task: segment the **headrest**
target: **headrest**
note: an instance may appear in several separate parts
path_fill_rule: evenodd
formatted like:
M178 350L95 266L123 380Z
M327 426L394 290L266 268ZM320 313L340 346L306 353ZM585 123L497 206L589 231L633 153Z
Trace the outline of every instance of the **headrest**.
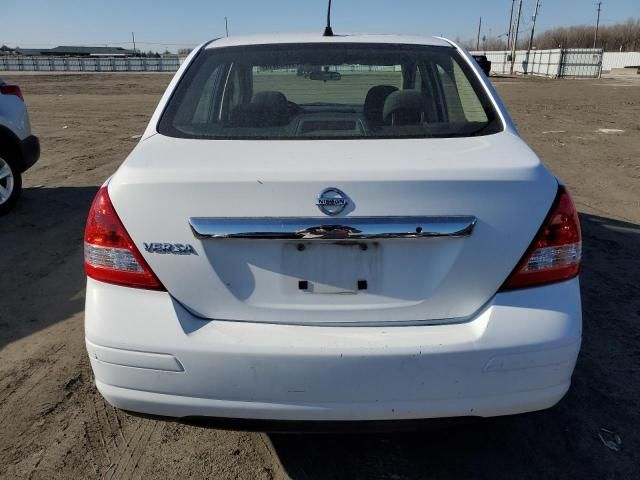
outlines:
M259 105L263 105L275 108L286 108L287 102L287 98L283 93L276 91L262 91L258 92L254 95L251 103Z
M257 92L250 103L238 105L231 111L230 126L239 127L257 127L259 128L281 126L286 125L289 121L288 103L285 95L279 92L271 91Z
M371 122L379 124L383 122L383 107L388 96L392 93L398 91L398 88L388 85L379 85L370 88L365 99L363 110L365 117Z
M422 117L425 111L425 99L420 91L416 90L404 90L391 93L386 99L383 110L383 119L388 120L391 115L399 113L408 114L413 114L418 117ZM412 121L408 123L417 123L417 121Z

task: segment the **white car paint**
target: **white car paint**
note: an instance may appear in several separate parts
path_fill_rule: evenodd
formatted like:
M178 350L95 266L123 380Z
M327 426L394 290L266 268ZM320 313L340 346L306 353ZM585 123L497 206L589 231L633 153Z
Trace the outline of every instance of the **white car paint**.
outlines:
M98 389L112 405L128 410L172 417L198 416L290 420L370 420L505 415L549 408L559 401L568 390L581 339L579 284L577 280L534 289L499 294L469 322L447 325L387 327L318 327L220 321L204 322L191 314L167 293L130 289L89 280L87 285L86 342Z
M216 141L214 163L209 140L172 139L158 134L132 153L108 187L115 208L134 240L191 243L200 255L180 257L140 251L174 297L189 307L193 313L206 318L254 321L323 323L338 317L344 322L393 320L407 321L467 318L488 302L526 250L555 197L557 181L518 137L507 131L493 136L461 139L402 139L343 141L318 140L312 149L304 141ZM246 252L252 241L237 241L233 244L195 240L186 219L193 217L273 217L319 217L314 196L330 185L347 193L356 205L350 216L477 215L478 223L469 239L431 239L428 250L419 242L387 241L382 258L370 260L385 272L378 294L324 297L300 294L292 301L291 292L298 284L281 273L296 274L295 251L284 266L278 243L264 243L254 250L247 265ZM195 287L175 270L187 270L192 281L207 286L206 291ZM343 168L343 158L357 158L352 169ZM181 201L176 202L171 191L180 191ZM525 217L517 213L523 209L529 211Z
M22 174L38 160L40 153L39 139L31 133L31 125L27 108L24 100L20 97L21 93L18 87L7 83L0 79L0 216L9 212L17 200L21 192L22 182Z
M332 36L321 36L315 33L273 33L223 37L207 43L204 48L209 49L254 45L283 44L297 44L314 43L318 44L333 43L347 44L352 43L381 44L395 44L441 46L447 47L453 44L450 40L439 37L434 37L392 34L348 33Z
M288 420L377 420L513 414L547 408L558 402L568 389L581 341L581 316L578 278L544 286L496 293L536 235L557 194L557 180L523 142L492 86L466 52L460 51L491 98L505 126L501 133L469 138L312 141L280 140L198 140L171 138L157 133L157 124L178 81L198 53L197 48L183 64L159 104L141 141L107 185L112 204L142 255L169 292L146 291L88 280L85 321L87 347L99 391L114 406L134 411L174 417L201 416ZM270 241L237 240L224 244L195 238L188 221L193 217L320 217L314 197L326 187L336 187L347 193L354 204L348 215L362 217L472 215L479 219L471 237L411 241L383 240L364 262L384 273L371 291L356 294L310 295L296 291L294 282L300 266L294 252ZM342 42L399 43L457 46L443 39L418 37L285 35L264 37L230 37L199 47L204 48L275 43ZM330 258L320 254L311 260L324 272L311 280L341 283L355 265L330 265ZM160 255L143 250L146 242L190 243L198 255Z
M4 126L10 130L19 140L23 140L31 135L31 125L27 109L24 101L14 95L5 95L0 91L0 125ZM1 84L3 79L0 79Z

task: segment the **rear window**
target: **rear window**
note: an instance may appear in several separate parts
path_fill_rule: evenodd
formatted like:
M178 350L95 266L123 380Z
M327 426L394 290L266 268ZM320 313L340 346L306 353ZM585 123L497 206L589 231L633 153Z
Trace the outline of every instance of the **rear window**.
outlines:
M165 135L182 138L217 139L325 139L462 137L493 134L502 130L502 124L493 106L474 73L454 48L445 47L363 44L307 44L303 45L276 45L214 48L201 51L181 79L160 120L158 131Z

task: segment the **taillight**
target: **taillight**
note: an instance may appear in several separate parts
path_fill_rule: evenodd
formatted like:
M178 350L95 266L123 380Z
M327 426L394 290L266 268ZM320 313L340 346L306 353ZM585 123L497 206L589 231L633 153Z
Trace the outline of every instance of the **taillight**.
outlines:
M551 209L536 237L518 265L504 284L500 290L507 290L542 285L567 280L578 275L580 267L582 246L580 225L578 215L571 199L564 186L559 186L557 196Z
M1 85L0 86L0 92L4 95L13 95L19 97L20 99L24 101L24 100L20 87L16 85L3 84Z
M108 195L107 187L102 187L98 192L93 202L88 216L85 233L84 246L85 270L88 277L101 281L131 287L158 290L164 290L163 286L143 258L117 215Z

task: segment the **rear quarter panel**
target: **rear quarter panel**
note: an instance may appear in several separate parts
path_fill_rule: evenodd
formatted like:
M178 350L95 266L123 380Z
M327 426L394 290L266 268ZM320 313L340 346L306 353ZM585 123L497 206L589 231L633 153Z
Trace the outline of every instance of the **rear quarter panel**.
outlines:
M0 93L0 126L4 126L8 129L21 140L25 138L31 134L31 128L26 106L24 102L14 95L4 95Z

